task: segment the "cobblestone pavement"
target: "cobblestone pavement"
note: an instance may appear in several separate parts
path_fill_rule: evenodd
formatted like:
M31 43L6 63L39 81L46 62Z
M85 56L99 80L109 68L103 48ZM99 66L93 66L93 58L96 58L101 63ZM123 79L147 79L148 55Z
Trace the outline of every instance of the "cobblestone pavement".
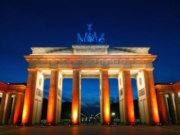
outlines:
M159 126L161 127L153 126L28 126L23 127L21 126L0 126L0 134L9 135L57 135L55 134L60 135L157 135L180 135L180 126Z

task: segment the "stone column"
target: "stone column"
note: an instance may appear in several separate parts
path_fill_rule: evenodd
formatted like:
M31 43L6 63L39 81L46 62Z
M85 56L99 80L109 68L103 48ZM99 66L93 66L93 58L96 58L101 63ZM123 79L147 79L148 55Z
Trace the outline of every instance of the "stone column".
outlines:
M127 113L126 117L127 117L125 120L125 124L130 124L135 123L135 119L134 108L133 100L132 89L131 79L130 70L124 70L123 73L123 78L124 88L123 86L124 90L125 101L126 109L126 115Z
M63 79L63 75L61 71L59 71L58 74L58 87L57 100L57 104L56 115L56 119L57 117L56 123L60 123L61 119L62 104L62 93Z
M22 116L23 107L24 99L24 93L22 92L17 92L17 96L16 101L14 113L13 123L14 125L21 124Z
M177 92L173 95L175 96L175 101L177 113L178 120L178 124L180 124L180 105L178 93Z
M74 69L73 72L73 81L72 96L72 101L71 116L71 120L72 124L79 124L80 120L79 122L79 113L81 113L79 110L79 71L78 69Z
M54 124L52 125L56 124L56 115L57 117L56 113L57 103L57 99L58 83L58 71L56 70L52 70L51 73L50 83L49 92L48 102L47 111L47 124L51 125Z
M11 112L9 124L13 124L14 114L15 109L16 99L17 96L15 95L13 95L13 100ZM20 122L21 122L21 121L20 120Z
M144 71L145 75L145 83L147 94L149 101L148 99L149 114L151 114L149 120L150 120L150 124L159 124L160 120L159 117L159 113L158 109L157 100L155 89L154 82L153 73L153 69L148 69Z
M165 125L166 124L168 124L168 119L166 110L166 106L164 94L163 92L158 92L157 95L158 107L160 119L161 123Z
M179 123L178 122L176 110L175 106L174 95L173 94L169 94L169 106L171 114L172 119L172 123L175 124Z
M103 94L102 89L102 72L100 72L100 77L99 75L100 83L100 123L103 124L103 113L102 108L103 110L102 101L102 94L103 96L102 92Z
M22 124L32 124L32 120L33 108L34 103L35 91L36 85L37 75L37 71L35 70L29 70L28 75L27 85L26 87L24 101L23 109L22 120Z
M104 69L100 72L102 72L102 109L103 113L102 111L103 115L103 124L107 124L110 123L111 119L110 114L110 102L109 87L109 83L108 74L108 70L106 69Z
M166 110L167 114L168 124L171 124L170 114L169 111L169 107L167 98L167 94L164 95L165 100Z
M8 124L10 112L11 107L12 95L13 94L8 94L7 98L6 99L5 107L3 117L3 123L4 125Z
M2 125L3 115L4 111L5 101L7 96L5 92L4 92L2 96L0 108L0 125Z
M81 121L81 71L79 74L79 124Z

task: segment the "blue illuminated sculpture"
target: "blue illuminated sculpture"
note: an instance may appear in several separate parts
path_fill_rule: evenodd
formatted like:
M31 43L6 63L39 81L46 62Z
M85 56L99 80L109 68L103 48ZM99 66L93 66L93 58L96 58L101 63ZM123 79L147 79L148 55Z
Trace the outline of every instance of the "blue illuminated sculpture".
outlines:
M90 32L85 32L84 38L81 37L80 33L77 33L77 43L80 44L84 43L85 44L104 44L105 42L105 37L104 39L105 34L103 33L102 33L100 38L98 40L97 35L95 31L93 35L91 32L92 28L92 24L87 24L88 28L88 31Z

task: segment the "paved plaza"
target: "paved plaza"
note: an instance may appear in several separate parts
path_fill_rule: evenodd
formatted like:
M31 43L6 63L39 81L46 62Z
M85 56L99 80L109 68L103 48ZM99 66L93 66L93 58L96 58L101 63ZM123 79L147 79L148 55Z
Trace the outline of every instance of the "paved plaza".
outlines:
M1 126L0 129L0 134L9 135L121 135L157 135L180 135L180 126L163 126L159 127L153 126L95 126L91 125L93 126L44 126L35 126L25 127L17 126L19 127L13 126Z

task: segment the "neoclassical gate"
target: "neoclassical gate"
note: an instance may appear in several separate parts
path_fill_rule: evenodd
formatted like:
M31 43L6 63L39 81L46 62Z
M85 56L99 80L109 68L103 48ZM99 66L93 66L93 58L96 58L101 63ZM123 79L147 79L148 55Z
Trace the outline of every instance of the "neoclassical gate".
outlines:
M24 56L28 63L28 73L27 88L26 86L22 118L22 124L31 124L40 123L43 97L44 83L44 78L50 78L50 83L47 113L47 124L55 124L60 123L61 115L62 92L63 78L73 78L72 99L72 103L71 120L72 124L79 124L81 119L80 115L81 109L81 78L100 78L100 105L101 123L104 124L110 123L110 107L109 84L108 78L117 78L118 80L119 101L120 109L120 120L122 123L129 124L135 123L135 118L133 100L132 91L131 78L135 78L137 82L137 87L139 107L140 117L142 123L151 124L159 124L159 115L153 76L153 62L156 58L156 55L149 54L149 47L143 47L136 48L132 47L123 47L109 48L109 45L73 45L72 48L61 47L51 48L47 47L41 48L32 48L32 54ZM91 83L90 85L87 87L91 87Z

